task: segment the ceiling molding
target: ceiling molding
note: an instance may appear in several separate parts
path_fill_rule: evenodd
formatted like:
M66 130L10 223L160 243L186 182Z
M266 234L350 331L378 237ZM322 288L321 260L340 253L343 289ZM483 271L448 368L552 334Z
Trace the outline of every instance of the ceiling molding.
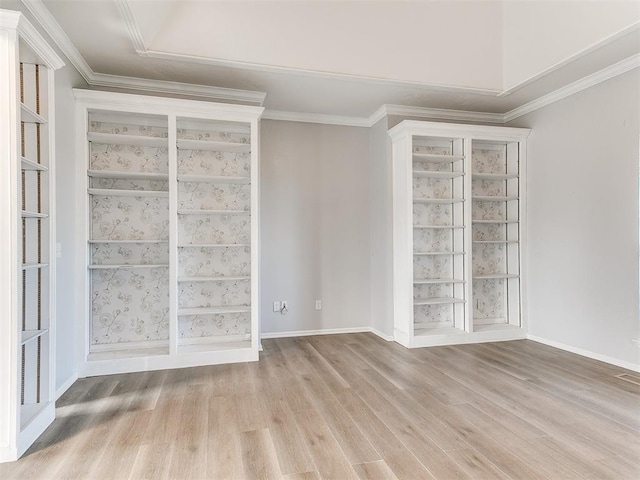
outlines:
M244 103L252 105L262 106L266 97L266 92L240 90L203 85L191 84L161 80L156 80L97 73L94 73L91 80L90 85L95 86L168 94L178 94L182 96L202 97L211 100Z
M130 0L114 0L124 19L127 30L135 51L140 55L146 56L147 51L142 34L140 30L133 11Z
M635 31L640 30L640 22L637 22L624 28L612 35L600 41L596 42L584 49L547 68L523 81L516 84L504 90L497 95L500 97L507 96L544 77L579 59L584 57L592 53Z
M384 115L395 115L422 118L427 118L437 120L445 120L462 121L499 124L504 123L504 115L499 113L490 113L447 109L416 107L410 107L398 105L384 105L369 118L373 125Z
M47 33L62 51L69 60L88 84L93 74L92 70L53 16L46 7L41 0L21 0L21 2L35 18Z
M294 112L271 110L265 110L262 118L269 120L289 121L296 122L346 126L361 127L371 127L369 119L365 117L356 117L333 115Z
M628 58L594 73L539 98L514 109L504 114L504 123L511 121L517 118L551 104L610 79L634 69L640 67L640 54L636 54Z
M230 101L262 106L267 93L262 92L242 90L161 80L154 80L97 73L92 70L75 46L41 0L20 0L71 62L89 86L97 86L138 90L174 95L202 97L215 101Z

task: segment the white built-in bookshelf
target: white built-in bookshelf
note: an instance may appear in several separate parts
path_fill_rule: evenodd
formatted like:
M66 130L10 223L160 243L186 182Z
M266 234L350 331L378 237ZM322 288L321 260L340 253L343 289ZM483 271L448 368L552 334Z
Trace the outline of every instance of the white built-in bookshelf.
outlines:
M3 93L0 97L0 143L2 150L0 165L0 242L2 248L0 255L0 377L3 383L0 393L0 462L18 459L53 420L55 415L55 244L54 71L65 64L20 12L0 10L0 42L4 47L0 53L0 82L3 86Z
M412 347L522 338L527 334L522 312L524 285L522 257L525 222L524 168L526 159L526 139L530 130L513 128L405 121L388 131L393 140L394 338L401 344Z
M76 90L80 163L86 184L79 199L86 208L79 235L88 248L77 259L82 291L86 292L79 316L83 333L80 347L81 375L86 375L258 360L258 124L262 108L80 90Z

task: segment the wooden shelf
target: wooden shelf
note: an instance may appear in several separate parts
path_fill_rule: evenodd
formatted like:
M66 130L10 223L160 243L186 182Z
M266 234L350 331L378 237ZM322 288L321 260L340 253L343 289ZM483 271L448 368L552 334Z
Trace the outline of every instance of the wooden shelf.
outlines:
M217 307L210 307L188 308L179 308L177 311L178 316L203 315L225 313L245 313L251 311L251 306L219 306Z
M34 111L29 107L23 103L20 104L21 112L21 116L20 121L27 123L45 124L48 122L45 118Z
M414 306L431 305L447 304L460 303L464 303L465 301L464 299L448 297L432 297L430 298L424 298L414 299Z
M221 248L242 247L246 247L250 246L250 243L242 243L240 244L179 244L178 247L181 248Z
M116 196L139 197L169 197L169 191L158 191L136 190L127 190L105 189L101 189L91 188L87 190L90 195L103 196Z
M448 284L461 283L465 283L465 281L461 279L446 278L448 279L414 279L413 282L414 285L433 284Z
M89 240L88 243L91 244L149 244L168 243L168 240L147 239L139 240L111 240L107 239L105 240L99 239L101 240Z
M48 167L44 165L42 165L34 161L28 159L24 157L21 157L21 169L27 171L41 171L45 172L48 171Z
M519 174L509 174L487 173L472 173L472 180L478 179L479 180L506 180L511 179L518 178Z
M21 345L23 345L30 341L35 339L43 335L48 332L48 329L42 329L40 330L30 330L22 331L21 334Z
M226 281L242 281L249 280L252 278L249 276L231 276L227 277L223 276L218 276L214 277L177 277L178 282L203 282Z
M181 174L177 176L179 182L202 183L217 183L240 184L250 184L250 177L246 176L223 176L201 175L187 175Z
M465 156L463 155L449 155L439 154L417 153L414 152L412 155L414 161L419 161L431 163L452 163L452 162L464 160Z
M422 177L440 179L452 179L464 176L464 172L451 172L431 171L417 170L413 170L413 176L418 177Z
M487 201L504 202L518 200L518 196L473 196L472 199L474 201Z
M502 274L499 273L495 274L489 274L477 275L473 275L473 280L480 279L502 279L519 278L519 274Z
M416 256L441 256L446 255L450 256L455 255L462 255L466 253L467 252L461 251L442 252L440 251L432 251L428 252L414 252L413 255Z
M164 173L138 172L109 171L103 170L90 170L86 173L89 177L98 178L117 179L140 180L168 180L168 174Z
M49 264L47 263L26 263L21 265L21 269L23 270L34 269L45 268L49 266Z
M224 214L241 215L251 215L251 212L246 210L213 210L191 209L178 209L177 213L180 215L220 215Z
M464 202L464 199L452 199L430 198L413 198L413 203L424 204L451 204Z
M49 215L45 213L34 212L28 211L22 211L21 213L21 217L24 218L36 218L41 219L50 217L49 216Z
M251 152L251 144L249 143L226 142L199 140L178 139L177 144L178 148L184 150L216 151L239 152Z
M451 226L431 225L415 225L414 223L413 228L416 229L461 229L466 228L463 226Z
M168 268L170 264L126 264L106 265L92 264L87 267L91 270L108 269L129 269L152 268Z
M106 145L127 145L134 146L166 148L168 147L168 139L166 138L131 135L115 134L95 132L88 132L87 137L88 141L95 143Z

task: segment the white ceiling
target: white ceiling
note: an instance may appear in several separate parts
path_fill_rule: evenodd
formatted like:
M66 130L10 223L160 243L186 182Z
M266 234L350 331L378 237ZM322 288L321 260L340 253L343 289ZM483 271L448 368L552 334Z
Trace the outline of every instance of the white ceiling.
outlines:
M640 52L640 1L508 1L490 0L408 1L256 0L252 1L136 0L25 0L31 10L46 7L94 73L266 92L265 107L275 110L367 117L383 104L503 113Z

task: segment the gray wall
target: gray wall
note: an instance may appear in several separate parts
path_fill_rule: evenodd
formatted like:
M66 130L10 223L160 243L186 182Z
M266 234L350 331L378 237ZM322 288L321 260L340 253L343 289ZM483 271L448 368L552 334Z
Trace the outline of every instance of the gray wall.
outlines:
M624 362L640 364L640 349L631 339L640 337L638 301L638 205L640 75L637 69L521 117L509 125L532 128L528 153L528 247L529 257L528 292L529 331L532 335Z
M367 327L370 323L370 240L369 221L370 201L369 130L362 128L263 120L261 127L261 333ZM273 300L288 300L289 314L283 315L273 312ZM322 300L322 310L315 311L315 300Z

